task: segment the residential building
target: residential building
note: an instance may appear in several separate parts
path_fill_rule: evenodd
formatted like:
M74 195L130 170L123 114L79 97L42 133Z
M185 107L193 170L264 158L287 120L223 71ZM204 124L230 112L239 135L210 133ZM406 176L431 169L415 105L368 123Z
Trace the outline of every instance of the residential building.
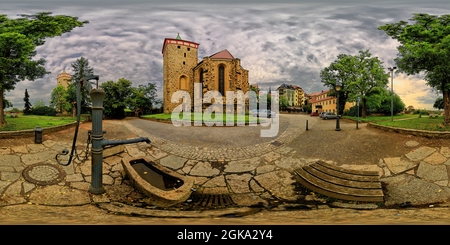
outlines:
M305 91L300 87L296 85L291 85L291 86L294 90L295 91L294 104L295 107L300 107L304 105L305 103L306 98L305 95Z
M307 95L311 97L312 110L313 112L317 112L319 113L323 111L337 113L337 100L335 96L330 96L327 94L331 91L329 90L322 90L322 91L309 94ZM344 111L348 110L353 106L355 105L355 102L346 102L345 106L344 107Z
M284 96L287 98L288 102L288 106L294 106L295 104L295 90L291 85L285 84L284 83L277 88L277 89L279 97Z

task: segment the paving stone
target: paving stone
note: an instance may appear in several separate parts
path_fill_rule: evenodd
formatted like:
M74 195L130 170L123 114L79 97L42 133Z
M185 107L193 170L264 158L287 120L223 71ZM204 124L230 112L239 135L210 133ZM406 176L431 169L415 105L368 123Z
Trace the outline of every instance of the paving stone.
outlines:
M188 160L185 164L183 168L181 169L182 171L182 173L189 174L191 170L199 161L195 160Z
M277 166L270 164L266 165L260 166L256 168L256 174L258 175L263 174L269 172L271 172L277 169Z
M234 161L229 162L225 167L224 172L229 173L235 173L246 172L254 170L260 163L260 159L258 158L253 158L251 159L250 159Z
M187 160L188 159L173 155L170 155L161 159L160 160L160 164L166 167L173 169L178 169L182 168L187 161Z
M19 179L20 175L21 177L20 173L14 172L0 172L0 180L7 181L9 181L13 182Z
M345 169L355 170L364 171L375 171L379 173L379 176L382 176L384 172L382 171L384 170L376 165L372 164L365 164L361 165L357 164L344 164L339 167L341 167Z
M259 196L253 193L250 193L246 194L230 194L230 196L232 200L236 205L250 207L248 206L257 205L268 205L268 202Z
M295 200L298 198L295 192L293 184L295 182L292 178L292 175L288 171L284 170L275 171L255 176L254 178L262 187L268 191L273 195L278 198L286 200Z
M147 153L149 154L152 159L156 160L164 157L168 155L167 153L157 148L157 147L152 146L147 149Z
M0 155L6 155L11 154L11 149L8 147L0 147Z
M0 194L5 190L7 186L11 185L13 183L10 181L4 181L0 180ZM1 195L0 195L0 199L1 199Z
M216 176L220 174L220 170L215 168L212 168L211 164L208 162L199 162L191 169L190 174L190 175L197 176L204 176L209 177Z
M57 143L56 141L50 140L46 140L42 142L42 145L48 148L50 148L56 145Z
M405 155L406 157L412 161L418 161L422 160L430 155L436 151L436 149L431 147L425 146L423 146L410 152Z
M126 149L128 154L132 157L138 157L147 155L145 153L145 152L140 149L139 148L137 144L127 144L129 145L125 145L125 149Z
M414 176L406 174L402 174L392 177L383 178L382 181L385 185L385 206L390 207L396 207L405 203L411 203L411 205L421 205L433 203L447 202L450 198L450 188L437 185L425 180L419 179ZM429 165L435 167L435 165Z
M444 163L448 159L445 157L440 153L436 151L432 154L424 159L422 160L424 161L431 164L435 165Z
M450 147L442 146L440 149L440 153L444 156L448 158L450 158Z
M27 144L26 146L28 149L30 153L34 153L41 152L45 149L47 148L42 144Z
M13 155L0 155L0 166L7 166L15 168L17 171L17 168L22 168L23 166L21 163L20 158L19 156Z
M91 183L85 182L71 182L70 185L70 187L72 187L76 189L85 191L89 190L90 184Z
M227 186L225 181L225 177L222 175L211 179L204 183L202 186L207 187L225 187Z
M329 205L333 207L345 208L363 210L371 210L379 208L380 207L375 204L367 203L348 203L338 202L334 202Z
M237 194L242 193L247 193L251 192L249 186L249 182L253 175L249 174L229 174L231 175L226 175L226 180L232 192Z
M21 195L22 187L21 182L15 182L8 186L3 194L0 199L0 206L17 204L26 203L26 199L22 196Z
M24 194L25 193L27 193L34 189L36 186L35 184L27 182L22 182L22 186Z
M435 181L448 180L448 176L447 169L445 165L433 165L425 162L421 162L418 168L416 173L419 178L430 181Z
M66 175L65 181L70 182L79 182L84 180L83 176L80 174L69 174L71 175Z
M281 158L275 161L274 164L278 167L285 169L291 172L293 172L294 169L297 169L302 167L306 165L305 162L304 162L297 158L291 157L281 157Z
M265 154L261 157L264 159L269 162L272 162L276 160L282 156L279 153L275 152L271 152L266 154Z
M28 150L26 146L24 145L20 146L16 146L11 148L14 153L28 153Z
M56 151L52 151L48 150L50 151L43 151L35 153L25 154L24 153L21 157L22 162L26 165L31 165L37 163L43 162L47 162L48 159L54 159L57 153Z
M413 162L407 159L404 159L400 157L395 157L391 158L384 158L384 161L388 168L392 173L397 174L407 171L417 166L418 164L417 162Z
M88 191L82 191L64 186L52 185L50 186L44 186L43 188L39 188L34 191L30 194L30 202L35 203L49 205L58 205L56 206L65 205L79 205L88 204L91 202Z
M256 193L260 192L264 192L266 190L260 186L254 179L251 179L249 183L251 190Z
M414 140L405 142L405 146L408 147L415 147L419 145L420 143L416 141L412 141Z

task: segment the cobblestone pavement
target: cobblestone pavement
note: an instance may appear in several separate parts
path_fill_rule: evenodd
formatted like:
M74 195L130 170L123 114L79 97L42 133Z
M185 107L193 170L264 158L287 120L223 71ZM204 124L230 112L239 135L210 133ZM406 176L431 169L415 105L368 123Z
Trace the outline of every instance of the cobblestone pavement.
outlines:
M268 138L255 142L251 134L259 134L260 127L234 127L233 132L226 136L228 144L212 147L194 143L199 139L189 140L201 135L202 131L212 129L207 127L172 128L170 124L165 125L140 119L112 120L103 121L107 139L123 139L135 137L149 137L151 144L139 143L125 145L114 155L104 157L103 168L103 184L107 193L100 195L92 195L88 191L91 179L91 160L81 161L76 158L70 166L59 166L54 156L70 146L74 130L66 130L45 136L42 144L19 144L8 141L9 145L0 145L0 216L8 217L11 222L24 222L24 215L31 210L59 210L64 207L75 211L85 206L87 212L97 213L99 224L109 214L131 214L143 217L159 217L161 222L170 222L172 218L179 217L206 222L213 217L225 222L236 222L225 217L248 217L238 219L243 222L253 222L269 210L272 216L285 217L285 222L315 223L310 215L321 216L320 212L335 207L353 209L347 215L369 212L380 215L379 210L385 210L387 215L401 212L385 208L430 207L439 208L439 212L446 209L446 203L450 197L449 180L450 152L447 141L427 139L380 132L363 124L356 130L353 122L341 120L342 131L334 131L334 121L326 121L300 114L284 115L280 115L280 131L276 139ZM228 194L234 205L214 210L190 210L188 205L180 205L164 210L154 207L131 183L125 174L121 161L122 157L148 157L158 164L194 179L196 192L207 194ZM322 160L351 169L375 170L380 173L380 178L385 187L385 205L382 209L378 205L367 203L345 203L328 199L304 189L292 178L294 169L313 163ZM85 142L90 123L85 123L80 129L78 142ZM290 218L284 213L289 210L306 210L314 212ZM139 218L126 216L129 222L145 222ZM173 130L185 130L176 133L177 140L169 136ZM208 138L213 139L223 133L216 135L208 131ZM404 221L419 222L421 217L415 217ZM110 219L125 222L125 217L115 217ZM10 216L12 210L16 210L17 220ZM325 211L322 215L335 215L334 211ZM82 153L83 144L79 143L78 152ZM70 215L66 215L68 220L78 221ZM434 222L445 222L444 216L440 219ZM35 217L35 222L46 222ZM306 132L306 120L310 128ZM350 218L349 223L358 221ZM78 222L90 222L82 219ZM310 217L303 220L299 217ZM59 159L65 163L67 159ZM2 222L8 222L7 217ZM339 218L333 218L338 223Z

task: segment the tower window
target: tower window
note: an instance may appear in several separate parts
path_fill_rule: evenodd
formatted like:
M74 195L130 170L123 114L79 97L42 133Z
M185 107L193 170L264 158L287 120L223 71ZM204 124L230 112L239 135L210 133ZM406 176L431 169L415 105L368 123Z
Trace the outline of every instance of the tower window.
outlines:
M185 61L183 61L183 65L185 65Z
M187 51L190 51L190 48L188 46Z
M225 83L224 85L225 76L224 72L225 69L223 65L220 65L219 68L218 85L219 93L222 95L224 95L225 91L224 91L225 89L224 87Z
M186 57L186 53L184 53L184 57Z
M177 46L178 49L180 49L180 46Z

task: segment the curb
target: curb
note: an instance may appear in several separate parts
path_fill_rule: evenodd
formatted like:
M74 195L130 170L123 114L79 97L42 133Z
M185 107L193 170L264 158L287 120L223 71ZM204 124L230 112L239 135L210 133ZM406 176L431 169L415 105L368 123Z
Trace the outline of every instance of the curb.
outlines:
M407 134L417 136L425 137L429 138L433 138L450 139L450 132L446 131L437 131L419 130L402 128L387 126L371 123L370 122L366 124L370 127L371 127L383 130L390 132L393 132L403 134Z

